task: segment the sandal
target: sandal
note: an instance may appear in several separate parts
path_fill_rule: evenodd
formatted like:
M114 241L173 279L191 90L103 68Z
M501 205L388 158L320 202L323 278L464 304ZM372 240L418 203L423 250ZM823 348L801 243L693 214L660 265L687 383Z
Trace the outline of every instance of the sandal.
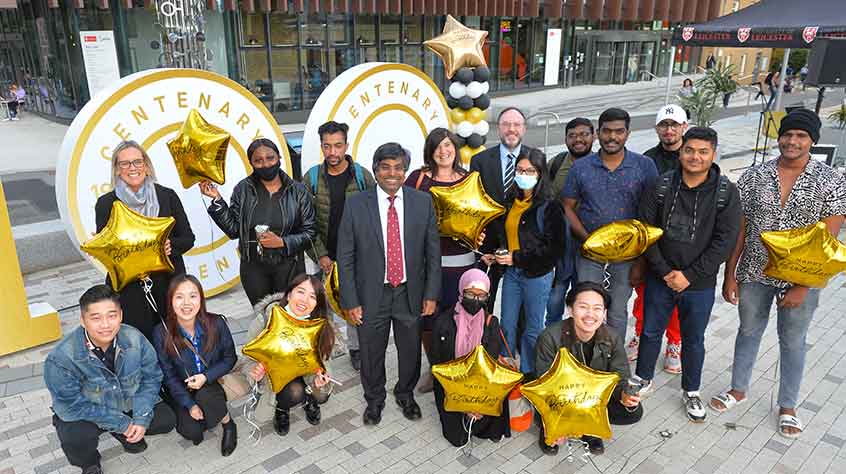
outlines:
M709 407L713 410L718 413L722 413L727 411L742 403L746 402L746 398L738 400L728 391L726 391L712 397L709 403ZM720 403L724 406L720 408L714 405L715 401Z
M795 439L800 436L804 428L801 421L794 415L784 414L780 414L778 420L779 435L789 439ZM800 430L795 433L789 433L783 430L786 428L794 428Z

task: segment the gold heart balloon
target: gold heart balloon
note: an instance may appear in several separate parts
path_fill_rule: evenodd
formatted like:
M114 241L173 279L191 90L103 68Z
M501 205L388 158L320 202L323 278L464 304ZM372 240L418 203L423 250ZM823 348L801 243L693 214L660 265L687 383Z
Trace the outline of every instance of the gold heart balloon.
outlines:
M340 294L338 270L337 262L333 262L332 267L328 275L325 276L324 281L324 288L328 302L334 313L338 315L351 324L357 325L349 316L348 312L342 309L340 303Z
M825 222L820 222L800 228L789 230L762 232L761 239L768 252L769 261L764 270L765 274L773 278L808 287L823 288L831 278L846 269L846 246L831 234Z
M637 220L632 219L612 222L597 229L589 235L582 246L582 254L589 259L605 263L615 263L630 260L638 257L644 253L648 247L657 241L663 235L663 230L657 227L646 225Z
M462 67L486 66L483 50L483 46L488 35L487 31L470 29L462 24L450 15L448 15L442 34L423 43L427 47L441 58L444 64L447 77L451 78Z
M442 236L453 237L473 249L477 249L479 235L489 223L506 212L505 208L485 193L480 176L478 172L473 172L460 182L450 187L432 186L430 190L438 222L439 231Z
M314 374L319 370L325 370L323 363L317 351L319 335L326 322L323 318L312 320L297 320L277 304L272 309L265 329L254 339L245 345L242 350L243 354L261 363L266 369L273 391L277 393L297 377Z
M182 186L186 189L201 181L209 180L219 184L225 184L225 160L231 135L224 130L207 122L196 109L191 109L177 136L166 144L173 158Z
M608 403L619 379L619 374L598 371L585 366L577 361L566 348L560 348L549 370L534 381L522 385L521 392L540 414L543 425L546 444L551 446L561 437L578 437L586 435L609 439L612 435L607 412Z
M99 261L107 270L114 291L120 291L129 283L147 276L153 272L162 271L173 272L174 266L165 252L165 244L175 223L174 217L147 217L132 210L119 200L113 203L108 222L104 228L92 238L81 245L81 249Z
M510 392L523 378L522 374L495 361L487 352L482 345L478 345L474 350L462 357L442 364L436 364L432 366L432 374L443 387L445 392L444 411L468 413L479 413L483 415L496 416L501 416L503 402Z

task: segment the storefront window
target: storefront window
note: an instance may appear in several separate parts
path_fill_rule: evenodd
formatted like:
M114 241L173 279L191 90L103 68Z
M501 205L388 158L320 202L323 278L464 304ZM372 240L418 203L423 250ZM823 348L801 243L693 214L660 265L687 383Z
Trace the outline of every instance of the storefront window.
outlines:
M400 16L396 15L381 15L380 20L380 41L382 46L383 56L383 60L389 62L400 62L400 34L401 26Z
M480 28L489 32L483 51L485 55L486 62L492 73L489 82L490 90L494 91L499 89L499 66L500 46L499 48L500 34L499 23L495 18L485 16L482 20L482 27Z
M356 45L358 52L358 58L359 63L367 62L378 61L378 46L376 42L376 16L372 15L356 15Z
M271 43L272 46L297 46L297 16L292 14L283 14L273 13L269 16Z
M296 48L275 48L271 49L272 83L270 90L273 96L273 105L272 112L279 113L294 110L299 110L301 106L302 89L298 67Z
M525 71L526 63L524 57L519 56L516 48L518 40L518 24L515 18L511 17L502 17L500 20L500 34L501 39L499 43L500 51L500 55L497 74L500 82L500 89L513 89L515 77L517 77L519 69Z
M326 39L327 24L325 15L321 14L312 14L302 17L302 23L301 27L302 31L302 45L309 48L320 48L324 46Z
M353 20L351 15L329 15L327 21L329 29L330 43L337 46L353 46L352 30Z
M263 47L251 47L241 49L242 67L242 75L246 82L246 87L254 93L260 100L266 104L269 109L271 108L272 94L272 86L269 79L269 73L267 61L267 50Z
M526 36L531 40L529 45L531 57L530 70L528 74L531 86L543 86L546 57L546 44L547 30L549 27L549 21L544 18L537 18L535 19L527 19L526 23L529 27L529 31ZM559 62L559 69L563 64Z
M404 18L404 38L402 51L403 55L402 62L422 70L423 66L422 41L426 39L423 35L423 16L411 16Z
M326 60L324 52L319 49L302 49L300 53L305 91L305 103L304 107L307 109L312 107L329 82L328 66Z
M142 8L126 9L127 35L129 49L130 61L133 72L160 67L159 56L162 52L161 31L156 25L157 21L155 13Z
M242 20L241 40L243 45L248 46L256 46L265 45L265 38L264 21L265 15L262 13L245 13L241 12L240 16Z

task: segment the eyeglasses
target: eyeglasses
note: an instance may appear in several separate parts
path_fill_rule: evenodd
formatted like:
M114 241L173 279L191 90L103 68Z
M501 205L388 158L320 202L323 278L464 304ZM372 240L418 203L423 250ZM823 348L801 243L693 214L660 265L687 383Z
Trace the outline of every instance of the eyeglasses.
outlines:
M658 130L659 129L665 130L670 129L677 130L681 128L682 126L683 125L675 122L662 122L657 125Z
M274 165L280 159L275 156L266 158L261 157L250 159L252 167L258 167L260 168L267 164L270 166Z
M499 125L500 127L505 129L516 128L518 129L524 127L525 123L523 122L500 122Z
M139 158L131 161L120 161L117 163L119 168L123 170L131 169L129 168L132 167L139 169L141 169L145 166L144 160Z
M534 176L538 175L538 173L536 169L532 168L528 169L518 168L515 170L515 174L519 175L528 176Z
M568 133L567 135L567 139L573 140L577 138L585 139L589 139L592 135L592 133L588 132L582 132L580 133Z
M488 294L482 295L478 295L473 293L467 292L463 292L463 297L466 298L481 302L485 302L488 298Z

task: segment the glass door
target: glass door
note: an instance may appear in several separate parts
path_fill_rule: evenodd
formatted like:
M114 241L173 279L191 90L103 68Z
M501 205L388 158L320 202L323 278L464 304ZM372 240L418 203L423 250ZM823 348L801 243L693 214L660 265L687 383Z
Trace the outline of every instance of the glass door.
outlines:
M612 80L614 84L622 84L625 82L626 60L626 42L615 42L613 45L613 65Z
M593 76L592 83L597 84L607 84L612 82L612 73L614 53L614 43L610 42L596 42L594 45L594 54L595 56L593 68Z

